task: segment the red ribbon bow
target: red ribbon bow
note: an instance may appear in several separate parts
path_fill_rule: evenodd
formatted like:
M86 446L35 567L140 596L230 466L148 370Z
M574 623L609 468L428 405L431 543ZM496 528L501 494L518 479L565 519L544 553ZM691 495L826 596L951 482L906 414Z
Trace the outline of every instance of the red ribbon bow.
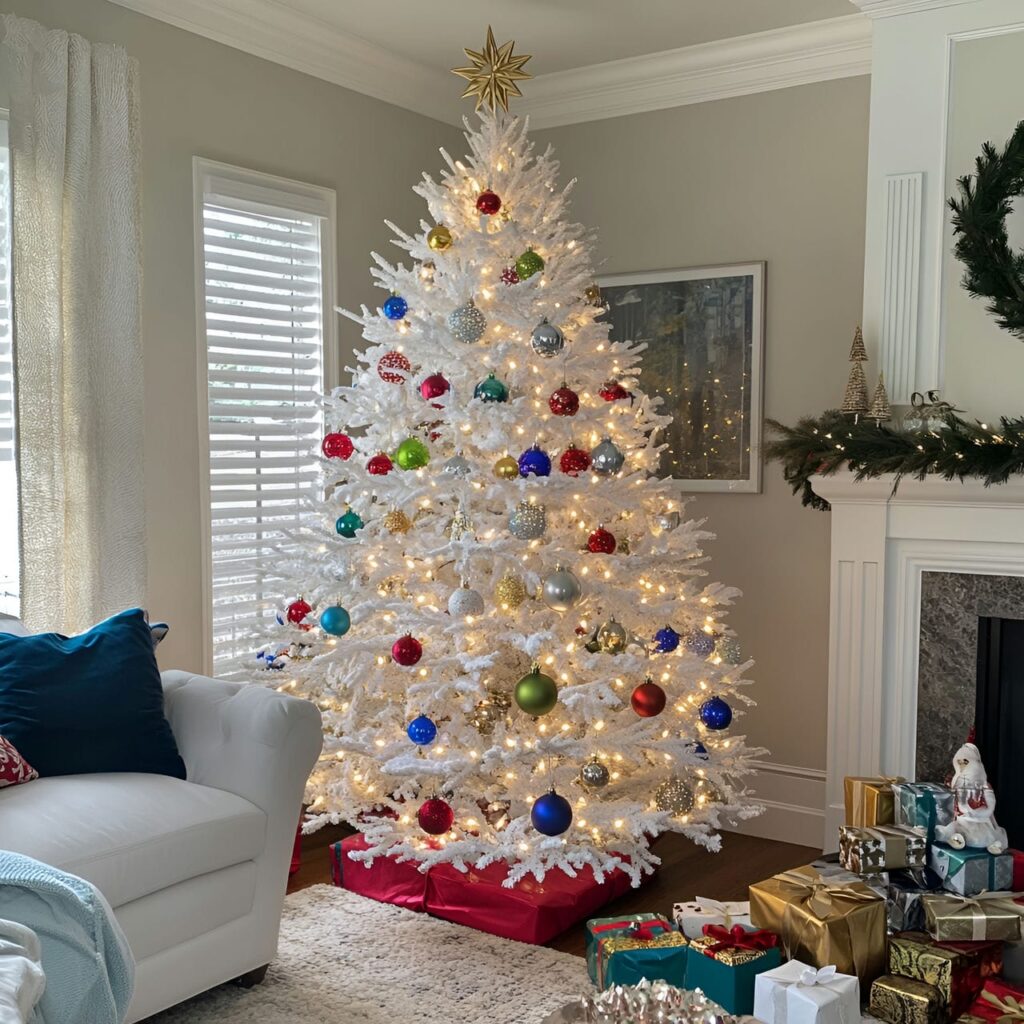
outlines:
M703 935L717 940L714 944L703 949L705 955L715 959L717 954L726 950L740 949L761 951L776 947L779 940L777 934L764 929L751 932L745 931L741 925L736 925L728 930L722 925L706 924L703 928Z
M663 924L659 921L637 923L629 930L626 937L643 941L652 941L665 931Z

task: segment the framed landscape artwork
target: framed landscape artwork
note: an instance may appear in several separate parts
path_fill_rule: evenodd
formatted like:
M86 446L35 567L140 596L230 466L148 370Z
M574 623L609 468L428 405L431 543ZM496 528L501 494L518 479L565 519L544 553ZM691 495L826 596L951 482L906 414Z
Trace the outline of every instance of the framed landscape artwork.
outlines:
M684 491L760 492L761 480L762 379L765 263L756 262L681 270L608 276L598 280L613 341L646 342L641 383L645 392L663 398L662 411L674 417L659 439L668 446L662 456L661 475L678 479Z

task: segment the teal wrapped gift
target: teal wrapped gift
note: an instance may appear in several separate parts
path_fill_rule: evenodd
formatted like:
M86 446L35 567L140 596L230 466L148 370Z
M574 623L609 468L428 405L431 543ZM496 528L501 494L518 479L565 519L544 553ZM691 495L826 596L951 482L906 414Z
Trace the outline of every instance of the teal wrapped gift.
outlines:
M928 841L933 840L936 824L948 824L952 821L954 798L952 791L946 786L934 783L918 783L896 782L892 784L894 798L894 824L922 828L926 830Z
M738 1015L753 1015L755 981L757 975L780 966L781 958L777 935L767 930L745 932L737 926L728 931L720 926L705 926L705 936L690 942L686 972L686 987L690 989L700 988L708 998L721 1005L730 1013Z
M590 919L587 923L585 950L589 974L592 982L598 984L598 953L601 940L630 934L642 928L650 929L653 934L660 934L674 931L672 924L662 915L650 913Z
M686 982L688 940L682 933L672 930L662 931L657 921L636 924L631 930L608 937L603 936L596 938L596 983L599 988L605 989L614 985L633 986L645 979L649 981L664 981L681 988Z
M964 896L973 896L983 892L1008 890L1012 888L1013 876L1013 858L1011 853L991 854L985 849L968 847L960 851L941 843L932 843L929 853L929 866L941 877L943 888Z

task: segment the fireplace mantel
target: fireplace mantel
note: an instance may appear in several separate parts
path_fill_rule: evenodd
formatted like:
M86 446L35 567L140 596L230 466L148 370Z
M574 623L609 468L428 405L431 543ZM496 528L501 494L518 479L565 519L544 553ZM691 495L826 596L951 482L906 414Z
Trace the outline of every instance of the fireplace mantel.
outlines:
M843 780L846 775L902 775L913 779L915 762L921 574L928 571L1024 576L1024 477L990 487L974 481L961 482L929 477L922 481L904 478L894 492L894 476L858 482L849 471L813 479L813 490L831 503L830 636L825 848L834 849L838 825L843 821Z

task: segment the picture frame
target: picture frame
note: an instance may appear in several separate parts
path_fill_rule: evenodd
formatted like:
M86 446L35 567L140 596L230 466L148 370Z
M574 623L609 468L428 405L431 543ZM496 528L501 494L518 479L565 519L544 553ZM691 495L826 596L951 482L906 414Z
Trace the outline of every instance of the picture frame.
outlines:
M661 475L678 479L681 491L751 493L761 492L761 461L766 263L760 261L670 270L609 275L598 278L612 341L647 342L640 382L645 392L664 399L660 411L672 415L674 422L659 435L668 446L662 457Z

